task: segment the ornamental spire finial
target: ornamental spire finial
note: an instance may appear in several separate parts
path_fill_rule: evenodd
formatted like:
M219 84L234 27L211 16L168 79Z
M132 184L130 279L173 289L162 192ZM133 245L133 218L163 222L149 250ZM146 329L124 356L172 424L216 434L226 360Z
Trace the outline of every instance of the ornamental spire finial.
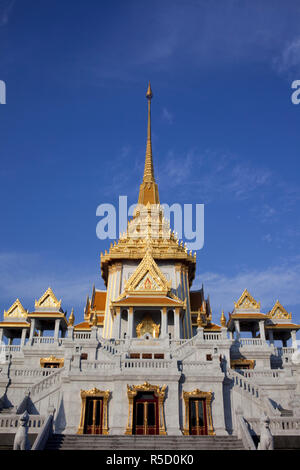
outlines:
M148 201L151 204L159 204L159 199L158 190L157 186L155 182L152 151L151 126L151 101L153 97L150 81L149 82L146 97L148 101L148 113L147 136L147 140L145 162L143 180L140 191L139 198L139 204L147 205Z

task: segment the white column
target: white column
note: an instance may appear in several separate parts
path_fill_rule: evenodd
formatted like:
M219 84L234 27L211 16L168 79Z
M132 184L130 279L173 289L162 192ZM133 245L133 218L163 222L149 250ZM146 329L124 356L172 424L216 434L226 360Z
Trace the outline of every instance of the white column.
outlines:
M58 339L59 333L60 319L56 319L55 322L54 338L57 339Z
M133 307L129 307L128 312L128 325L127 334L127 338L132 338L133 334Z
M264 341L265 341L265 336L264 321L262 320L259 321L260 338L261 339Z
M21 347L24 346L26 338L27 329L25 328L23 328L22 331L21 337L21 341L20 343Z
M298 347L297 342L296 334L296 330L292 330L291 333L292 343L292 347L297 350Z
M163 307L161 310L161 335L160 335L163 339L168 333L168 328L167 315L167 311L166 307Z
M73 340L74 338L74 327L72 326L68 326L67 333L67 337Z
M30 331L30 342L32 342L35 328L35 318L33 318L32 320L31 318Z
M113 335L113 336L115 339L119 339L120 337L121 316L121 311L120 307L116 307L116 313L114 317Z
M180 337L180 310L179 308L175 308L174 311L174 339L179 339Z
M273 330L268 330L269 334L269 338L270 344L274 344L274 339Z
M0 328L0 342L4 341L3 340L4 330L3 328Z
M235 329L236 333L236 339L239 340L240 336L240 325L239 320L234 320Z

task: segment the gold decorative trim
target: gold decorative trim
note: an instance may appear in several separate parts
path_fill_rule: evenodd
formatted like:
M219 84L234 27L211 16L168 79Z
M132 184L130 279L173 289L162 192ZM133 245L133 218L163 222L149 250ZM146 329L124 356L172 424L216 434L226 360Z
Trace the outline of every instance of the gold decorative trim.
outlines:
M254 369L255 365L255 360L246 359L242 358L234 360L232 360L230 362L230 366L232 369L239 368L236 366L249 366L249 369Z
M35 308L43 308L54 307L58 309L62 308L61 307L61 299L59 302L58 300L54 294L50 286L46 291L40 298L39 300L35 300Z
M51 355L50 357L46 358L41 358L40 360L40 364L42 368L45 368L46 365L53 364L58 364L58 368L60 368L64 366L64 358L56 358L55 356Z
M211 407L212 395L213 395L211 391L207 392L200 391L198 388L190 392L183 391L183 396L185 407L185 423L183 431L183 435L190 435L189 410L190 398L205 398L206 402L207 425L208 435L215 435L212 423L212 416Z
M137 325L136 330L137 337L139 338L145 334L148 333L154 338L158 338L159 336L160 329L160 325L155 323L152 319L149 313L145 315L142 321Z
M23 306L18 298L16 300L12 306L6 311L4 309L4 318L23 318L21 319L27 318L28 312Z
M166 384L161 387L158 385L152 385L146 381L141 385L127 385L127 394L129 402L128 415L128 420L125 435L132 435L133 431L133 415L134 399L138 392L154 392L155 397L158 397L159 407L159 435L166 435L165 423L163 405L165 396L166 388Z
M149 250L147 250L146 254L134 272L128 280L125 286L125 292L128 296L131 293L137 294L138 293L144 295L147 293L153 294L153 293L157 292L161 294L163 293L166 295L169 291L171 287L171 283L167 281L167 280L154 260Z
M77 434L84 434L84 427L86 408L86 401L87 397L103 398L103 412L102 435L109 435L108 424L108 402L111 392L108 390L102 391L94 387L93 389L89 390L81 390L80 394L82 402L81 405L81 411L80 422Z
M256 310L260 310L261 306L260 302L257 302L252 296L247 289L245 289L238 301L234 303L235 309L244 309L249 310L253 309Z
M269 317L273 319L292 319L292 314L287 312L287 311L281 304L278 300L277 300L275 304L271 310L268 314L268 318Z

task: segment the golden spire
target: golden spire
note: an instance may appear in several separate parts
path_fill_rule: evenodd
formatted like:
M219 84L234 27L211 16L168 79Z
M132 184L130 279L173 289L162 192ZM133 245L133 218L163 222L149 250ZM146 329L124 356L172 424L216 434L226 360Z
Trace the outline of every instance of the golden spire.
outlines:
M150 81L146 95L148 102L148 117L147 136L147 140L145 162L143 181L140 187L140 190L138 202L140 204L147 205L147 203L154 204L159 204L159 198L157 184L155 183L153 161L152 151L151 128L151 100L153 96Z
M73 307L69 318L68 325L69 326L73 326L74 324L75 317L74 314L74 310Z
M224 314L224 312L222 309L221 320L221 325L222 327L226 327L226 318Z

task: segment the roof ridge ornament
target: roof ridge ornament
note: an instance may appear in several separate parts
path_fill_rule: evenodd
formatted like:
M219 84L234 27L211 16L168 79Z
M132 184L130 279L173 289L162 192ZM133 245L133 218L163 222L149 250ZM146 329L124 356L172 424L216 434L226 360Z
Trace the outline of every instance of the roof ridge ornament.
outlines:
M145 161L143 181L140 187L140 191L139 195L138 204L147 205L147 203L154 204L160 204L159 199L157 183L155 182L152 149L151 126L151 101L153 97L150 81L149 82L146 96L148 103L148 112L147 135L147 139Z

